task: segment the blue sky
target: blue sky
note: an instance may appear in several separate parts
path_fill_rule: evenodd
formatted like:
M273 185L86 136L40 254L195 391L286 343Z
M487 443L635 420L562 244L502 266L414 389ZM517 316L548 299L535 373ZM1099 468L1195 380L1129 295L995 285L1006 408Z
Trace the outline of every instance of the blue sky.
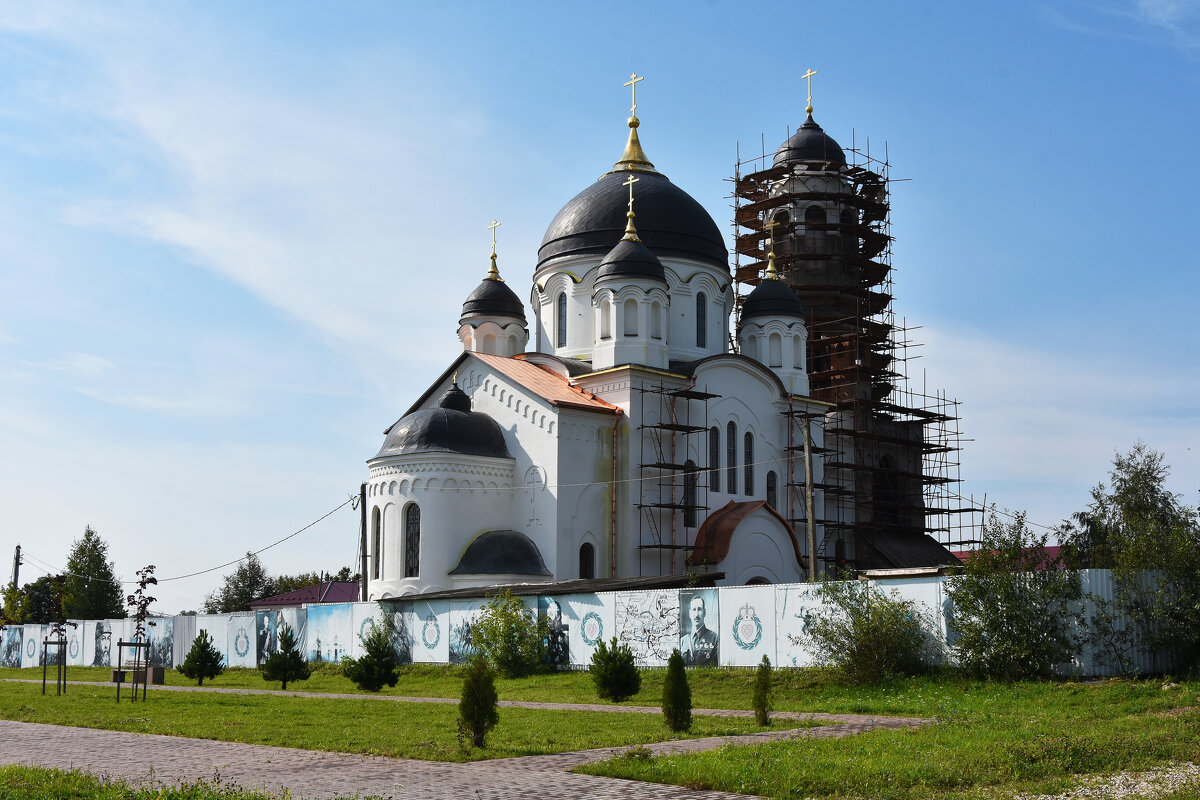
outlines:
M1200 353L1194 307L1200 284L1192 234L1197 204L1190 177L1200 105L1200 2L1107 2L971 4L889 3L323 4L12 3L0 6L0 559L20 542L29 556L23 581L59 565L86 523L98 528L124 577L150 562L164 578L219 564L274 541L318 518L354 493L385 429L457 353L457 312L487 268L490 219L499 218L500 271L524 298L541 236L557 209L620 156L629 97L622 83L637 70L642 141L652 160L727 228L734 156L776 147L803 118L805 68L820 70L812 86L817 119L838 141L887 149L892 166L896 306L924 344L909 376L962 401L964 491L1051 524L1083 507L1114 453L1140 439L1167 453L1174 488L1194 502L1200 481ZM356 556L357 516L346 508L262 557L272 573L338 568ZM163 610L197 607L221 572L159 586Z

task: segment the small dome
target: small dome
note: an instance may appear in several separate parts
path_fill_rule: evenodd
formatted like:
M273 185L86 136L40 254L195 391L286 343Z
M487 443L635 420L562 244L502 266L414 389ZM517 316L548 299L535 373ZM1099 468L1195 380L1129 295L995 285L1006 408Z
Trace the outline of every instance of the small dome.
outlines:
M536 544L525 534L510 530L495 530L481 533L468 545L456 567L447 574L454 575L509 574L547 577L551 575Z
M763 279L743 302L739 325L750 319L768 317L774 318L787 317L804 319L804 310L801 302L794 292L782 281L775 279Z
M402 418L388 431L383 445L374 458L419 453L440 452L500 458L510 458L501 428L491 417L481 412L471 412L470 398L454 384L440 399L438 407L419 410Z
M655 254L694 259L728 271L728 254L720 230L702 205L660 173L639 172L635 189L638 235ZM555 257L584 254L601 255L609 253L613 243L623 235L627 223L628 189L624 182L631 173L625 170L616 170L603 176L564 205L549 225L538 252L538 267Z
M608 278L637 278L655 280L666 284L665 270L658 258L640 240L623 238L608 254L601 263L597 273L597 280Z
M459 324L473 317L506 317L519 319L524 323L526 319L524 305L515 293L502 280L487 278L471 292L463 306Z
M824 132L809 114L804 124L779 148L774 157L774 165L791 162L824 162L843 165L847 163L843 150L834 139Z

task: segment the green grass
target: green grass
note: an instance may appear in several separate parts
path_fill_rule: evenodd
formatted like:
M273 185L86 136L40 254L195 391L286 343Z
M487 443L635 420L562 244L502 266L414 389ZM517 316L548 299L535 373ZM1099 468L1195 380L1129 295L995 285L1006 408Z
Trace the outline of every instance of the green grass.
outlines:
M150 692L146 702L116 702L114 688L71 685L65 696L42 695L40 684L0 683L0 718L23 721L311 749L447 761L459 761L540 754L612 746L641 744L678 738L668 730L661 715L501 708L499 723L484 749L466 749L457 741L457 704L383 702L372 699L316 698L198 692ZM751 719L697 717L689 736L723 736L760 730Z
M1200 760L1200 711L1196 707L1200 683L1190 682L1165 691L1161 681L1088 683L980 683L943 678L927 678L896 682L882 687L850 688L814 681L805 697L779 702L778 707L811 702L825 706L831 692L840 696L840 709L934 716L941 723L901 731L876 731L839 740L798 740L667 757L624 756L579 769L595 774L782 798L836 797L898 800L1011 797L1015 792L1058 793L1069 787L1080 775L1145 769L1171 762Z
M142 788L123 781L111 781L76 771L20 766L0 766L0 800L43 800L50 797L59 800L279 800L280 795L242 789L236 786L209 781L182 784L166 787Z

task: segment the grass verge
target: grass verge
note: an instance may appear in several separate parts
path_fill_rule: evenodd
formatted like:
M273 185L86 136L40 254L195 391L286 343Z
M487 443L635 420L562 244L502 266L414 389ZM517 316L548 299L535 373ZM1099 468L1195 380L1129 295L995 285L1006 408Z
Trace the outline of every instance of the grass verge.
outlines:
M43 800L50 797L59 800L280 800L281 795L248 790L215 781L204 781L167 786L142 787L120 780L108 780L76 771L20 766L0 766L0 800Z

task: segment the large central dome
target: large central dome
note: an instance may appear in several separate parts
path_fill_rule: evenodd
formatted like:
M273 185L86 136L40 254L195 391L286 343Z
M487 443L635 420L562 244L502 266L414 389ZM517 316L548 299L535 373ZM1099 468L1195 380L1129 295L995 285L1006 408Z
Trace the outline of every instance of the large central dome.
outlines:
M688 257L728 271L728 253L718 226L698 202L660 173L645 158L636 139L636 120L631 120L631 139L625 155L615 168L569 201L558 213L548 227L538 252L538 267L557 257L576 255L606 255L623 236L627 220L628 190L625 182L632 173L639 179L634 187L638 236L657 257Z

